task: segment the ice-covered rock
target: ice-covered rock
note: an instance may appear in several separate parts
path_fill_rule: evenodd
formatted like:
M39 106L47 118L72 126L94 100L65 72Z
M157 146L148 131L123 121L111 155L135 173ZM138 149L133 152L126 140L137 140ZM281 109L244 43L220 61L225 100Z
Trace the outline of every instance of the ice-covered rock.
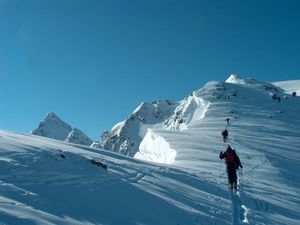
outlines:
M139 146L146 133L148 128L162 127L164 121L174 114L174 111L178 104L177 102L169 100L161 100L151 103L147 103L143 102L136 108L126 120L119 123L114 126L111 131L107 131L102 134L99 143L99 147L104 149L122 153L126 155L133 156L139 150Z

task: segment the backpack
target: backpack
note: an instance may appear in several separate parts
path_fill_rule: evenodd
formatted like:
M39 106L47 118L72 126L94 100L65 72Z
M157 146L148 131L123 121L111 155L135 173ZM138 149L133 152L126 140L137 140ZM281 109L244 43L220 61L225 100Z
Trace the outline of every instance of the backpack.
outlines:
M235 165L236 161L235 158L235 154L233 150L229 150L228 152L227 150L226 160L226 164L229 164L234 163Z
M228 164L233 165L236 167L237 170L238 168L241 164L240 160L235 151L234 150L231 150L227 151L227 152L225 160L225 162L228 166Z

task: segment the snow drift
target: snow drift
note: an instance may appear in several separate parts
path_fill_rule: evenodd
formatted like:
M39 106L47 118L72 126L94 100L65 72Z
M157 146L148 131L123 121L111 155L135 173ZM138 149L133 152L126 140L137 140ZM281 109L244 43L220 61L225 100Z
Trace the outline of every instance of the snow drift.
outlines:
M165 139L153 133L151 129L149 129L146 135L140 145L139 150L134 157L138 159L142 159L155 162L169 164L174 163L176 156L176 152L174 149L170 148L169 143L164 140Z

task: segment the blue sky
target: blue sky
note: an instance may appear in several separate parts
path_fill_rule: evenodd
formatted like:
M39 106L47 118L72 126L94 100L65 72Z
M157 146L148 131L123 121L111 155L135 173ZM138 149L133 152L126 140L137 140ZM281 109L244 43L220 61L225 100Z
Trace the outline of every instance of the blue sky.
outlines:
M181 100L192 91L203 86L207 82L213 80L224 81L232 73L243 75L265 81L274 81L300 79L300 1L282 0L190 0L183 1L173 0L8 0L0 0L0 129L28 132L35 128L48 112L52 111L71 125L80 129L94 139L98 139L101 132L108 130L115 124L124 119L143 101L151 102L160 99L167 99Z

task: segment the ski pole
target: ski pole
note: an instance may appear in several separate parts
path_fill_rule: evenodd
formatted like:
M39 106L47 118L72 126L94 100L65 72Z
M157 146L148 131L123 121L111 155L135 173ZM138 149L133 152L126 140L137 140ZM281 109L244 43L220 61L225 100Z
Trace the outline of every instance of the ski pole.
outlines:
M219 169L219 175L221 178L221 160L220 158Z
M244 184L243 171L243 169L241 169L241 175L243 184Z
M244 184L243 173L241 168L240 170L238 170L239 175L240 179L240 183L243 184Z

